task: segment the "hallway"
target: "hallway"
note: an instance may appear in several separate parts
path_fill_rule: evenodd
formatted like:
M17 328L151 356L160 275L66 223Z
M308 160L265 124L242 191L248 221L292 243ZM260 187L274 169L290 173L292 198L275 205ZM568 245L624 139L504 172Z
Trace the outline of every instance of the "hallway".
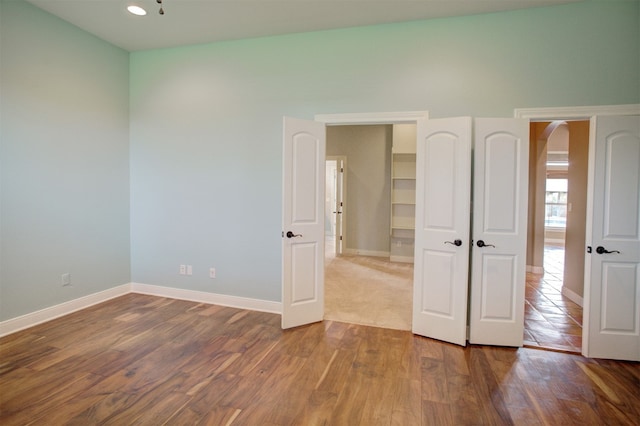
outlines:
M582 307L561 294L562 289L564 265L564 247L545 246L544 257L544 274L527 273L525 295L525 321L524 342L525 346L540 347L581 353L582 341Z

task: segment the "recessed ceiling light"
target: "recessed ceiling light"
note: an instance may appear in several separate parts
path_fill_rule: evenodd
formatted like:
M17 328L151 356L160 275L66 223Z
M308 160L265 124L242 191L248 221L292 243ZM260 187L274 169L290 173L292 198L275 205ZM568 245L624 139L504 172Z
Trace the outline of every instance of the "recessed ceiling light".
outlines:
M129 5L127 8L127 10L131 13L135 15L142 16L146 15L147 11L142 8L136 5Z

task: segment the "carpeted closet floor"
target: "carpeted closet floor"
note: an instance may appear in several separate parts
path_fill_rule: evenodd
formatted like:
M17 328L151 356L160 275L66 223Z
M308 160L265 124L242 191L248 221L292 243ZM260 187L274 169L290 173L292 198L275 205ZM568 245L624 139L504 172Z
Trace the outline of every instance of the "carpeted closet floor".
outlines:
M411 330L412 317L413 264L390 262L387 258L377 257L344 255L336 257L329 254L325 259L325 311L324 318L330 320L402 330Z

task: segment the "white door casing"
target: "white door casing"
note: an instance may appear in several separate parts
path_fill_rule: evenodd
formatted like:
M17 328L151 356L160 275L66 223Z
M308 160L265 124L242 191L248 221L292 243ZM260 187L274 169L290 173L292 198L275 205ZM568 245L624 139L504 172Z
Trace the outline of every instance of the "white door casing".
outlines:
M326 133L324 123L285 117L283 121L283 207L282 242L282 328L289 328L323 320L324 311L324 218Z
M336 255L342 254L343 250L343 244L345 244L344 235L345 235L344 231L346 204L346 200L345 193L346 183L345 179L346 175L345 171L346 169L346 157L339 157L337 161L337 173L336 186L337 190L335 212L336 210L336 232L335 239Z
M414 276L413 315L412 329L414 333L464 346L466 342L469 248L472 119L467 117L430 120L419 120L417 124L415 251Z
M587 243L591 248L585 259L585 288L584 299L585 319L583 331L583 355L590 357L640 361L640 116L592 117L590 131L589 172L587 214Z
M473 223L472 228L473 238L470 307L470 343L511 346L522 346L523 342L527 218L529 121L525 119L494 119L480 118L475 120Z
M336 161L336 177L335 181L336 189L335 205L332 206L335 217L335 254L338 255L342 254L343 248L346 240L344 238L345 233L346 189L346 156L330 156L326 159Z

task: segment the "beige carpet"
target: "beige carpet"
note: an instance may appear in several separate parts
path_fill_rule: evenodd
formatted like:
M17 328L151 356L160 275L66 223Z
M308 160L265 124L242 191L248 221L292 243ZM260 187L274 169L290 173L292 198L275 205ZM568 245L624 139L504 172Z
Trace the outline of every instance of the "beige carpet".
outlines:
M344 255L339 257L328 255L325 259L325 319L401 330L411 330L412 314L412 298L413 264L389 262L388 258L360 256L348 256Z

